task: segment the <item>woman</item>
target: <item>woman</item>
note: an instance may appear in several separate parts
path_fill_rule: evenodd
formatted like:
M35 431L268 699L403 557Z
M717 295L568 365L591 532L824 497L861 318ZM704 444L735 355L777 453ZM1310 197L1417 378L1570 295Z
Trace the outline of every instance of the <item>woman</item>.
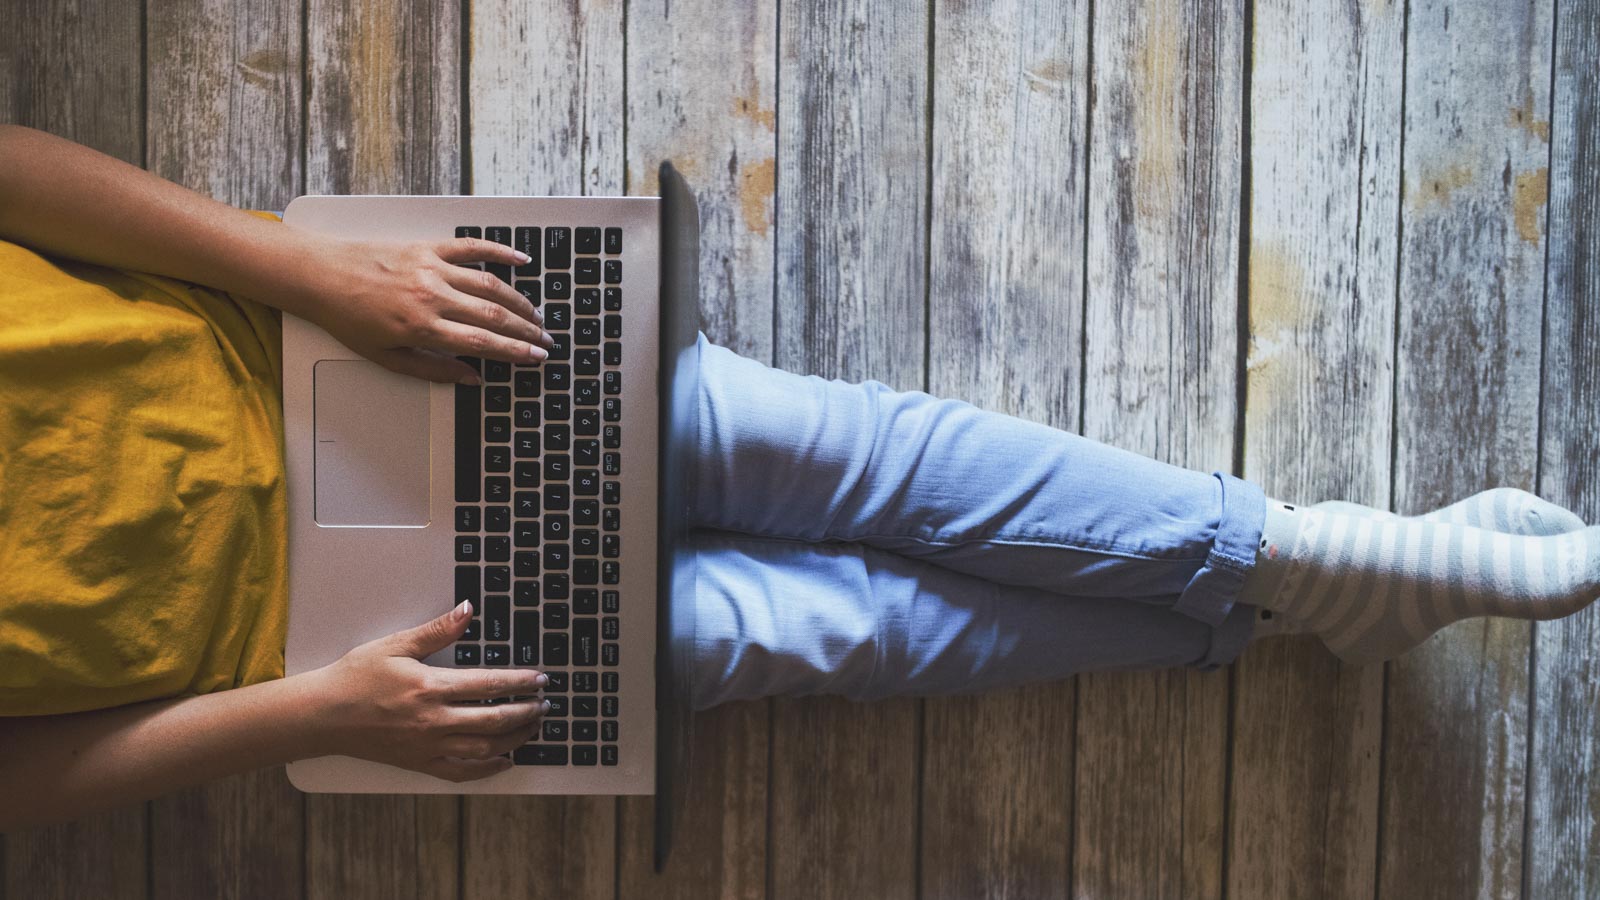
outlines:
M463 634L466 609L354 649L334 665L284 679L284 519L277 312L283 309L318 324L358 353L396 371L440 382L474 378L457 353L526 364L549 346L539 311L513 290L461 263L519 261L512 249L477 240L392 245L329 240L227 207L59 138L11 126L0 131L0 346L4 395L0 467L0 717L0 829L80 815L243 770L329 753L362 757L461 781L497 773L540 724L542 675L532 670L449 670L418 662ZM1189 471L955 401L780 372L703 342L696 604L695 705L775 694L832 693L857 698L970 691L1114 668L1226 665L1253 637L1308 631L1350 662L1388 660L1452 621L1482 614L1546 620L1576 612L1600 594L1600 529L1521 491L1492 490L1415 520L1345 503L1302 508L1266 499L1257 486L1226 474ZM517 697L492 706L458 701Z

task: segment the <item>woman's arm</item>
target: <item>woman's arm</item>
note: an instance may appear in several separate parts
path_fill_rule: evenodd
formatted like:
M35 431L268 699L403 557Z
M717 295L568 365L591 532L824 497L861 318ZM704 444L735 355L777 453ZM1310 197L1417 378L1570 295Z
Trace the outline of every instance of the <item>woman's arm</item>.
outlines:
M321 755L338 754L384 762L458 782L492 775L512 765L500 756L530 739L547 707L538 698L493 705L462 705L455 701L538 694L545 677L532 669L458 670L425 666L419 659L455 642L470 620L468 603L432 621L358 647L330 666L280 680L183 699L150 702L85 713L0 720L0 831L67 820L241 772Z
M512 266L527 260L520 252L492 242L468 239L410 243L355 242L313 234L247 214L93 150L42 132L17 126L0 126L0 237L52 254L113 267L149 272L214 287L271 305L318 324L352 349L396 371L443 382L470 377L471 369L451 357L459 353L524 363L542 360L551 341L538 326L544 321L531 302L491 273L458 265L483 260Z

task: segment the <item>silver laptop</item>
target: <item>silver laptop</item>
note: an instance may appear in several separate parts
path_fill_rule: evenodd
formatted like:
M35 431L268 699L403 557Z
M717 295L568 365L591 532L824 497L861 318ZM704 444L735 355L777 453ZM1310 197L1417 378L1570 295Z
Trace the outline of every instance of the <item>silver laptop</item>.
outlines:
M290 675L324 666L359 644L426 621L469 599L475 618L464 640L424 661L446 667L532 667L549 673L552 709L535 739L513 753L515 767L464 785L352 757L327 757L290 764L288 777L301 790L316 792L547 794L661 794L670 802L658 803L658 858L670 833L673 783L686 777L688 651L693 629L691 591L692 558L680 541L693 488L689 452L695 438L698 219L693 196L670 165L662 165L660 198L311 196L295 199L283 216L293 226L345 238L434 240L469 234L512 244L534 258L528 265L495 271L541 308L556 346L543 363L525 365L465 358L482 373L483 386L436 384L388 372L301 318L283 316L283 386L289 502L290 610L286 663Z

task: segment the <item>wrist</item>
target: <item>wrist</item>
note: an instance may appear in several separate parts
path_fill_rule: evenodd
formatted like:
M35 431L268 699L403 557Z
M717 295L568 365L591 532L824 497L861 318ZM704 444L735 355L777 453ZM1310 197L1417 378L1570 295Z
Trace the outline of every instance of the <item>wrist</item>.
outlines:
M332 665L288 677L281 682L286 687L291 713L286 723L295 734L292 755L294 759L304 759L345 753L341 723L346 720L341 696L332 689L336 679L331 674Z

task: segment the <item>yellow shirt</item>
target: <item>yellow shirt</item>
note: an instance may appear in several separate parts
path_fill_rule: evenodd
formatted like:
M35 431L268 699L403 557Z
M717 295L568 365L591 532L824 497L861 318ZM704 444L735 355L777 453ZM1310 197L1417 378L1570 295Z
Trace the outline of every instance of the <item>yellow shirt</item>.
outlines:
M286 493L282 444L281 315L270 307L175 280L54 259L0 240L0 716L65 713L225 689L282 677L287 611Z

